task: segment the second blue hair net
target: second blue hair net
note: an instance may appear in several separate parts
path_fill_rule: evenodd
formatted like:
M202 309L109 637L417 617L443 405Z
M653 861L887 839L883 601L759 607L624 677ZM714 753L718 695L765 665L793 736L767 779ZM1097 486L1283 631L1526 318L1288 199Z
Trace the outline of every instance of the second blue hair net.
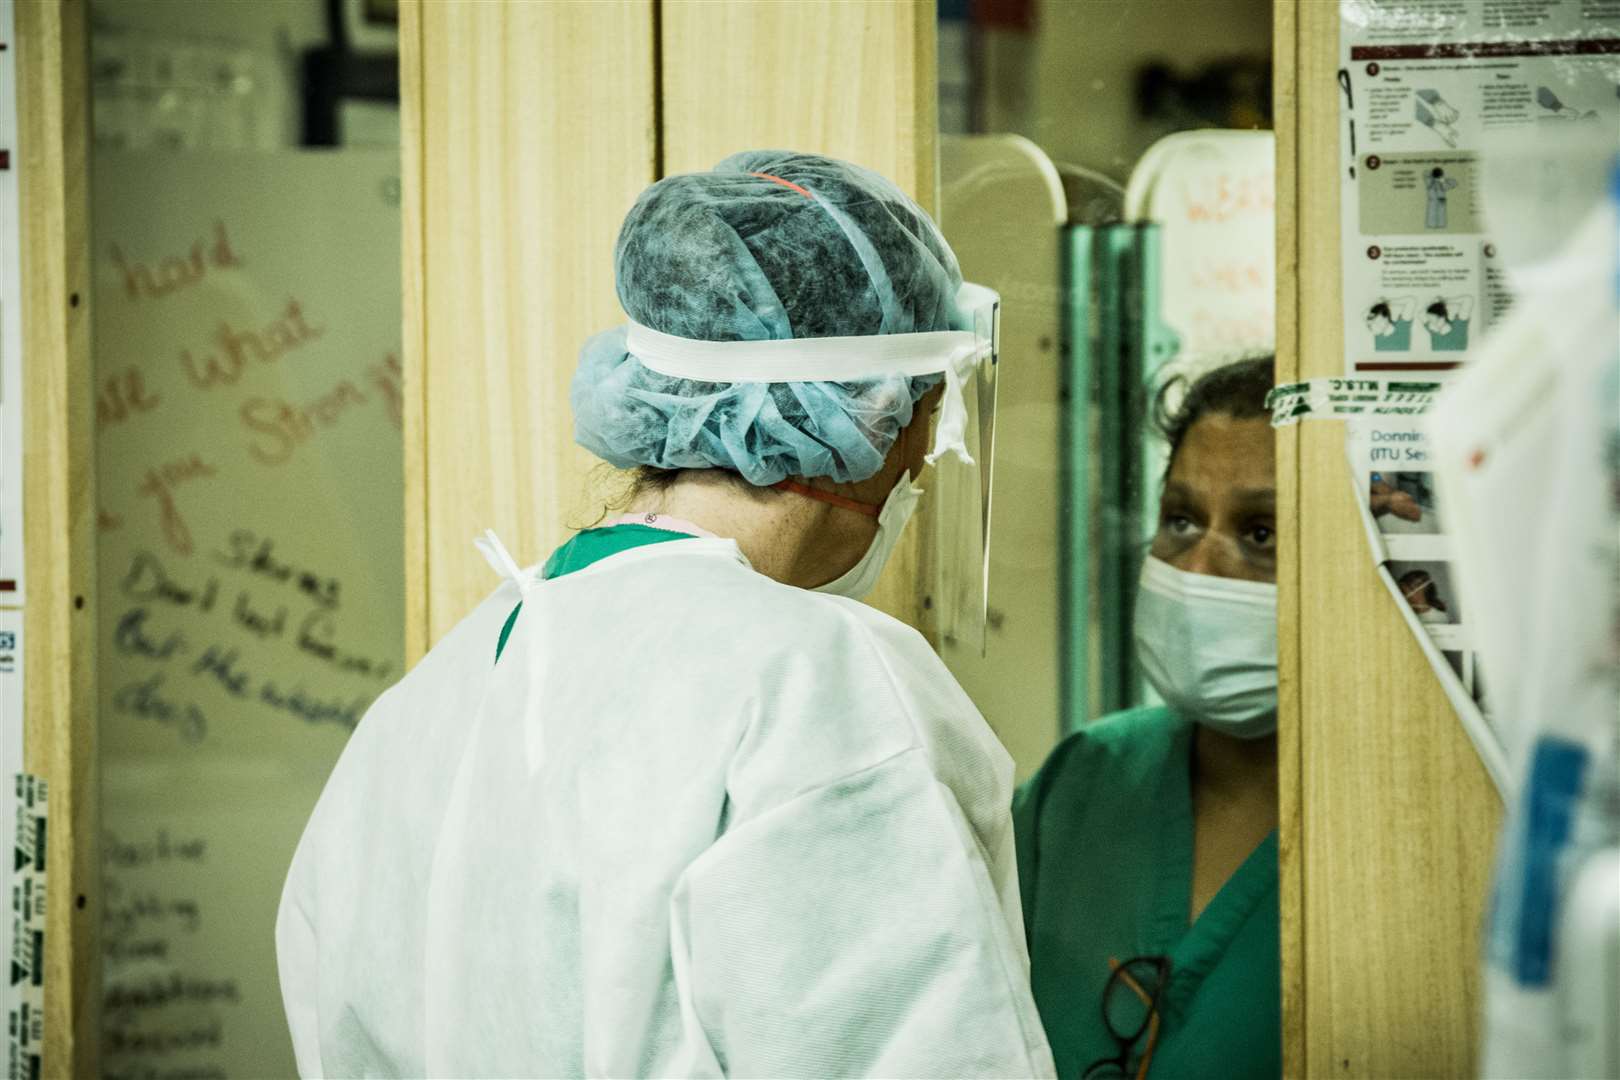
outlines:
M825 157L781 151L754 151L730 156L709 172L668 177L644 191L622 225L615 256L618 298L632 320L658 331L701 341L738 341L925 332L960 328L954 298L963 281L955 257L932 220L893 184L867 169ZM628 354L624 326L592 337L583 348L571 392L578 443L618 468L732 469L760 487L797 475L855 482L876 475L920 398L940 379L893 376L851 382L709 383L657 374Z

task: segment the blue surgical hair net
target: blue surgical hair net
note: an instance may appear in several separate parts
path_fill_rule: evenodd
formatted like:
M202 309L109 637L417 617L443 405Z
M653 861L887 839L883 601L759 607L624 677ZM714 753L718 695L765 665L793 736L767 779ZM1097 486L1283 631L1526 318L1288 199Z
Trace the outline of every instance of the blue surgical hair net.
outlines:
M660 181L641 194L622 226L614 255L618 297L631 320L664 333L705 341L741 341L926 332L963 328L954 298L963 281L956 259L934 222L892 183L862 167L817 155L767 150L733 154L707 173L675 175ZM577 443L619 468L728 469L763 487L795 475L857 482L877 474L901 430L912 421L914 406L940 379L899 375L849 382L713 383L657 374L628 354L624 326L593 336L583 347L571 391Z

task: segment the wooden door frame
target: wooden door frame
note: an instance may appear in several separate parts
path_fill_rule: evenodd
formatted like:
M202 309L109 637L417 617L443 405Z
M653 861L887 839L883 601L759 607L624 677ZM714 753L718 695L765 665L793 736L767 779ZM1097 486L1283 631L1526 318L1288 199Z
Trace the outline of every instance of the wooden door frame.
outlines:
M1501 809L1498 797L1431 669L1373 568L1344 447L1345 429L1338 422L1306 422L1277 432L1279 555L1279 840L1284 1074L1289 1076L1472 1075L1479 1034L1480 929ZM1277 381L1343 375L1340 196L1339 4L1275 0L1275 112L1277 143Z
M15 6L18 136L14 157L19 176L22 276L25 591L24 622L25 768L49 782L48 874L45 944L45 1070L53 1076L99 1074L101 910L95 644L95 475L90 320L88 165L90 140L87 4L73 0L18 0Z

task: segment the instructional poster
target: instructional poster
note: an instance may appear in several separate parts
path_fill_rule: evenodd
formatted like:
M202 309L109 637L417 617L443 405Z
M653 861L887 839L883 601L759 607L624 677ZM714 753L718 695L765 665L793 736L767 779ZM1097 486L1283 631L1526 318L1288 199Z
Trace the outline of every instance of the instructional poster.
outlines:
M1431 448L1421 418L1429 400L1393 407L1405 390L1422 387L1428 400L1472 357L1514 306L1507 260L1486 217L1489 204L1502 220L1502 162L1515 161L1519 182L1531 175L1542 200L1557 197L1557 177L1572 137L1620 149L1620 0L1340 0L1341 205L1345 378L1298 390L1281 410L1289 419L1314 414L1348 416L1348 454L1372 554L1387 585L1499 787L1507 784L1504 739L1490 723L1490 690L1478 660L1476 627L1458 593L1445 507L1437 496ZM1380 405L1348 405L1361 388Z
M22 390L23 385L20 212L17 172L16 53L10 47L0 49L0 183L0 605L17 606L24 602L22 511L23 461ZM0 43L8 45L13 39L14 5L8 0L0 0Z
M1508 145L1521 154L1547 143L1546 167L1558 168L1553 146L1572 129L1588 132L1593 140L1620 141L1620 0L1345 0L1341 4L1342 250L1347 374L1450 371L1460 366L1513 303L1496 245L1486 229L1481 191L1485 156Z
M1470 613L1461 600L1453 574L1445 511L1437 493L1433 467L1434 455L1422 420L1414 417L1366 417L1350 422L1349 454L1371 546L1404 619L1417 633L1455 707L1464 714L1476 708L1482 717L1489 714L1484 676L1477 661L1478 642L1471 630ZM1494 777L1501 740L1498 736L1488 752Z

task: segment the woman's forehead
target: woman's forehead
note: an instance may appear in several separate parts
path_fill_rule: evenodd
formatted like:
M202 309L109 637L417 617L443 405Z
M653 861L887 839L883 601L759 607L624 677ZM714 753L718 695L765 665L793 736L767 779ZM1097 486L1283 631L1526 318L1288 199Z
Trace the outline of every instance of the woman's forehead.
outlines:
M1275 451L1274 434L1266 417L1240 419L1224 414L1212 414L1201 418L1189 428L1176 453L1168 478L1169 484L1185 487L1207 495L1232 492L1275 492Z

